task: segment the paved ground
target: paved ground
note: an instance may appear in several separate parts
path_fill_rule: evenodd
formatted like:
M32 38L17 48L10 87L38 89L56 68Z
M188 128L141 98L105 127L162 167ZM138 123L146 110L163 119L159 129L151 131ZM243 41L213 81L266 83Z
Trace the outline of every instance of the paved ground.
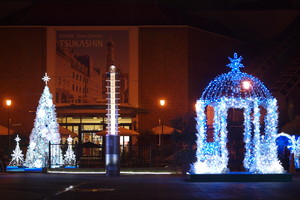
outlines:
M300 199L300 173L294 176L293 182L244 182L240 183L236 182L227 183L221 182L189 182L187 177L183 177L180 175L124 175L112 178L104 175L84 175L62 174L30 173L0 173L0 200L45 200L62 199L66 200L71 199L91 200L98 199L270 199L275 200L280 199L285 200L290 199L295 200Z

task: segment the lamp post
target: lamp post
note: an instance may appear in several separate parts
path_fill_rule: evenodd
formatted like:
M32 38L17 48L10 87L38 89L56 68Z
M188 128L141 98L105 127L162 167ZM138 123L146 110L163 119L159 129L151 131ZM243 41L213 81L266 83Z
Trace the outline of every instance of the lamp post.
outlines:
M159 101L162 111L162 115L160 121L161 127L161 131L159 135L159 146L161 146L162 142L163 127L163 122L164 124L163 119L163 109L165 105L166 102L165 99L163 99L159 100Z
M6 102L7 109L8 123L8 152L9 154L10 146L10 129L11 123L10 112L10 108L12 104L12 101L9 99L8 99L4 102Z

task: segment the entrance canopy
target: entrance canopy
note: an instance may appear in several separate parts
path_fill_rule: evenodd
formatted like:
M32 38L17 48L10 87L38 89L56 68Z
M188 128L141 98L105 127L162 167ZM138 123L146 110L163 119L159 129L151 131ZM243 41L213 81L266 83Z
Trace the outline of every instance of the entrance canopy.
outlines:
M79 136L77 134L61 126L59 126L59 132L62 137L68 137L69 135L73 138Z
M163 125L163 127L161 126L157 126L153 128L152 127L152 131L155 133L153 134L160 135L158 134L168 135L172 134L175 129L171 127Z
M121 136L136 136L141 134L137 132L129 129L127 129L123 127L119 127L119 129L117 130L119 130L118 134ZM96 133L96 135L104 136L107 135L107 130L103 130L101 131Z

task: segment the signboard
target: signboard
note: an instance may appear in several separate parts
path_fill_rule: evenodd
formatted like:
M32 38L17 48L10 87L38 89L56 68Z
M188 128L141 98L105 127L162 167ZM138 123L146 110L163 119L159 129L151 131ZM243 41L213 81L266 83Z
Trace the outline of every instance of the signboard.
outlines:
M120 97L120 103L128 103L128 96L129 92L128 83L129 79L128 72L128 42L129 38L128 31L56 31L56 73L57 78L56 85L56 103L93 103L106 101L106 74L110 66L114 65L118 66L119 78L121 80Z
M124 104L132 104L137 105L137 71L137 28L131 27L79 27L48 27L48 34L47 71L51 78L56 81L50 83L55 89L51 91L53 95L53 100L57 104L106 103L106 78L110 65L115 65L117 68L119 83L119 103Z

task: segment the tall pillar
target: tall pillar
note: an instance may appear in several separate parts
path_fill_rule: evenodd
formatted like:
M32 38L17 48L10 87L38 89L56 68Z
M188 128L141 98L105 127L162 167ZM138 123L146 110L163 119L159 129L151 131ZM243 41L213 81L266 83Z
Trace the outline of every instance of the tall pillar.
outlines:
M118 134L118 115L117 90L118 86L116 84L117 80L116 79L116 69L113 65L110 67L109 78L107 81L108 83L107 90L108 88L108 98L107 121L108 125L107 128L108 132L106 136L106 176L115 177L120 175L120 137Z

